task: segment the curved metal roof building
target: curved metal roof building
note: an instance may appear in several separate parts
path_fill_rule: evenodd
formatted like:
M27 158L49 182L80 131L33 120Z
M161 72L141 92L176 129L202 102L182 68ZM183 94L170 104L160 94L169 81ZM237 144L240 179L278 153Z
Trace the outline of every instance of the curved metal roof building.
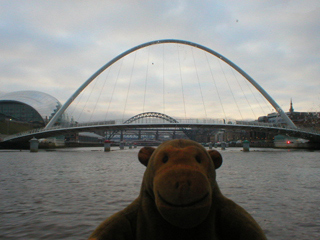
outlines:
M0 113L13 118L20 121L31 122L42 122L46 124L58 110L61 106L61 103L54 97L48 94L42 92L36 91L18 91L2 94L0 96ZM63 115L62 119L66 118Z

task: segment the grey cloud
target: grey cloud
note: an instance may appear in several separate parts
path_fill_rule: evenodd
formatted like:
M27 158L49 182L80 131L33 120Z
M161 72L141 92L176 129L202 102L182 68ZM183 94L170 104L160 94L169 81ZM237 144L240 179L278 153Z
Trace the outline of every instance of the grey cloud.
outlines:
M318 1L308 1L307 5L300 1L249 1L242 3L231 1L104 1L13 1L0 1L1 8L0 25L0 49L1 91L26 90L30 88L34 90L45 91L63 101L94 72L112 58L130 48L147 41L166 38L178 38L196 42L207 46L229 58L255 79L286 109L290 97L296 98L297 109L302 111L319 99L313 96L319 91L319 32L320 5Z

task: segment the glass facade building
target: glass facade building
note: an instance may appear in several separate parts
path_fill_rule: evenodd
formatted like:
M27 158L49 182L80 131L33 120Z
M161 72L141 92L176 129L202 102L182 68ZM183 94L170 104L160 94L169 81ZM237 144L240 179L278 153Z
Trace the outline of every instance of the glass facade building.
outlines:
M0 113L4 115L8 118L11 118L17 121L27 122L32 123L40 123L45 125L52 117L61 106L61 103L57 99L50 95L42 92L36 91L19 91L2 94L0 96ZM65 121L65 116L64 114L60 120Z

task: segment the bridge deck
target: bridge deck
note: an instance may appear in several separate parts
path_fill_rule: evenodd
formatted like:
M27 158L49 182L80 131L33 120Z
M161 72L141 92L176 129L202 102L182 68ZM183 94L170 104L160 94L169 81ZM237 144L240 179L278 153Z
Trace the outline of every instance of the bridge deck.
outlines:
M247 130L262 131L266 131L278 134L289 135L295 137L303 138L311 140L311 141L320 142L320 134L318 133L304 131L297 129L291 129L272 126L258 125L227 124L186 123L133 123L129 124L118 124L96 125L87 126L61 127L55 127L48 129L38 129L24 133L20 133L15 135L9 136L3 139L3 143L8 141L13 142L27 141L34 137L39 139L44 138L55 136L63 135L67 133L101 130L109 130L118 131L128 129L132 129L139 130L143 129L176 130L180 130L178 131L193 129L232 129Z

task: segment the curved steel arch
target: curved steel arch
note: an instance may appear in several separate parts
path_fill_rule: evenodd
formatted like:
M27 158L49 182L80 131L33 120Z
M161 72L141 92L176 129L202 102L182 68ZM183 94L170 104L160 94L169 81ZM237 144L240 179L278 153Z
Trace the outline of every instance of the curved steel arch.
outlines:
M144 112L146 113L141 113L134 116L130 118L124 122L122 123L125 124L129 124L139 119L146 118L158 118L163 119L169 122L170 123L179 123L178 121L171 117L165 114L156 112Z
M173 39L162 39L164 40L159 40L147 42L132 48L126 51L114 58L102 67L91 76L88 80L84 82L66 102L59 110L49 122L45 128L49 128L53 126L57 120L62 114L66 109L81 92L85 88L99 75L106 69L114 63L129 54L135 51L148 46L159 44L170 43L174 43L183 44L198 48L207 52L217 57L226 63L233 68L249 81L268 101L275 109L285 121L289 127L293 128L297 128L291 120L285 113L282 109L264 89L252 78L248 74L235 64L231 61L222 55L216 52L211 49L196 43L191 42L189 41Z

